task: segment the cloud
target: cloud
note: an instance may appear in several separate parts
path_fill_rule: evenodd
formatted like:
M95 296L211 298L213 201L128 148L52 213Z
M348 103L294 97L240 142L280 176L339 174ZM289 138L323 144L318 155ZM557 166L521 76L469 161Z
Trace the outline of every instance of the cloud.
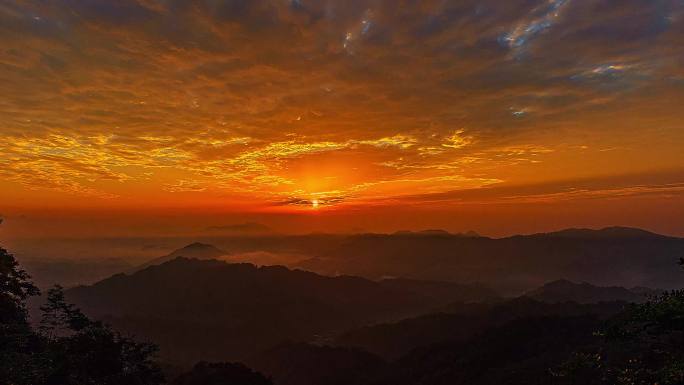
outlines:
M373 140L366 140L352 141L352 143L356 143L364 145L368 145L376 147L397 147L403 149L407 149L415 145L418 141L414 138L410 136L399 134L389 137L385 137Z
M418 202L450 202L458 204L517 203L549 203L588 199L617 199L627 197L650 196L684 196L684 170L666 172L644 173L575 179L532 184L510 184L500 183L475 189L466 189L434 194L417 195L406 199Z
M277 201L273 203L276 206L298 206L302 207L311 208L315 206L315 208L323 208L336 205L346 201L347 198L340 196L327 196L323 197L302 198L292 197L286 200L282 201Z
M648 163L659 169L679 166L684 112L676 104L684 95L681 66L684 36L684 6L681 2L593 0L431 1L422 2L370 1L188 1L124 0L115 2L62 0L53 2L23 1L0 5L0 76L4 96L0 103L0 177L23 191L49 191L99 198L129 199L138 194L173 199L192 194L233 201L246 197L266 202L283 202L292 197L331 199L341 196L347 202L415 191L449 191L461 184L483 186L492 181L543 182L556 169L579 175L586 156L605 166L587 172L622 174L631 171L629 162ZM567 149L592 141L592 148L578 155ZM607 153L597 148L617 148Z
M509 32L500 37L500 40L510 48L516 50L523 48L531 39L551 28L559 17L564 7L568 6L571 0L551 0L535 8L530 13L530 15L520 22Z
M472 139L464 134L465 131L462 129L458 129L460 130L455 130L452 134L445 138L445 142L441 146L455 149L459 149L464 147L471 143Z

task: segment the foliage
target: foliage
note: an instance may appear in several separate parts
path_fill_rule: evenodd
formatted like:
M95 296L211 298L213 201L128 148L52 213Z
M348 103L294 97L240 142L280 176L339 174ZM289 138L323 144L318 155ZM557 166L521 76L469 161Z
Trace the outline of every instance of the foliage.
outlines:
M39 329L41 333L49 338L53 338L57 335L81 331L91 324L90 320L78 309L72 304L68 304L65 299L62 286L57 285L48 291L46 304L41 306L42 316Z
M39 290L32 283L29 276L24 270L20 269L18 263L13 256L4 249L0 247L0 322L4 327L10 324L24 323L26 320L26 313L25 302L28 297L39 294Z
M568 379L572 383L592 384L649 385L653 384L666 385L684 384L684 290L675 290L658 296L643 304L631 304L619 315L610 320L601 331L602 343L593 349L592 353L578 353L565 363L558 372L559 377ZM680 259L680 264L684 266L684 259Z
M48 292L46 304L42 306L43 316L38 331L32 329L28 322L25 302L29 296L38 294L37 288L31 283L28 274L19 268L15 258L5 250L0 248L0 296L2 315L0 319L0 385L117 385L121 384L140 385L153 385L163 383L163 376L152 358L156 350L156 346L137 342L114 331L102 323L88 319L78 308L66 302L62 288L58 286Z

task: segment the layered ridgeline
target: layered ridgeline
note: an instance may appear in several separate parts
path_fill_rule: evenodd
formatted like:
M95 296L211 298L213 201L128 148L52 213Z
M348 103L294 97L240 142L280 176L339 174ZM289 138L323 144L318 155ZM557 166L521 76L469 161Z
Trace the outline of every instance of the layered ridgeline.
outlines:
M130 274L120 274L93 285L68 290L67 297L91 315L161 345L162 361L188 366L198 360L220 361L238 360L272 378L275 385L394 384L467 384L522 383L575 383L564 373L576 353L603 351L603 338L596 332L630 306L626 302L640 302L657 291L644 288L603 287L563 280L555 281L529 291L521 297L505 300L497 297L492 291L479 286L404 278L373 280L349 276L328 276L277 266L266 267L178 257ZM231 366L198 365L193 375L204 378L225 371L252 376L248 369ZM452 238L447 234L409 234L421 240L426 237ZM583 365L592 365L594 355L578 356L589 361ZM682 273L671 265L670 270L681 279ZM639 345L637 353L648 352L650 348Z
M496 303L454 304L444 308L442 312L407 319L396 322L371 325L344 333L331 342L335 347L306 344L284 344L266 351L248 360L250 366L271 377L276 385L333 385L337 384L396 385L558 384L578 384L653 383L654 378L672 380L661 383L681 384L682 372L676 360L670 368L668 360L682 352L660 340L655 354L649 357L653 335L680 336L681 325L673 324L667 315L677 317L681 312L681 294L672 294L645 305L635 305L619 301L579 304L575 302L541 302L525 296ZM632 330L633 322L643 327L643 317L655 316L652 326L646 339L642 340L632 334L625 336L621 331ZM603 300L610 294L621 295L618 291L607 290ZM620 335L619 341L610 339L609 335ZM610 288L594 287L598 293ZM671 343L678 344L678 338Z
M481 301L494 299L495 293L480 286L401 280L386 280L378 282L350 276L329 277L279 266L259 267L249 264L230 264L222 261L179 258L148 267L128 275L119 274L90 286L77 287L67 291L67 297L91 316L105 321L120 329L147 338L161 346L162 356L171 362L190 363L200 360L219 360L240 359L287 340L318 341L349 328L423 313L456 301Z
M435 343L465 341L488 330L518 319L546 317L572 317L591 315L599 319L604 319L618 313L629 303L643 303L663 294L663 290L656 290L645 288L600 287L586 283L576 283L565 280L558 280L544 285L527 293L521 297L487 303L453 303L434 313L392 322L375 324L347 331L336 337L334 344L360 348L388 359L396 359L408 353L413 349Z
M375 280L390 277L434 281L448 281L464 283L480 282L509 295L520 295L548 282L560 279L611 286L631 287L648 287L670 289L678 287L676 274L670 268L678 257L684 255L684 239L664 236L637 229L614 227L601 230L570 229L557 232L495 239L480 236L473 232L454 234L439 230L412 232L405 231L392 234L320 234L296 235L259 234L203 237L198 239L141 239L137 240L123 239L88 241L89 246L101 249L117 249L121 243L131 250L145 249L146 258L150 258L148 245L157 245L160 251L180 242L192 243L187 246L141 264L139 255L113 263L111 259L81 258L78 263L42 258L38 252L24 254L28 270L43 287L56 282L68 287L78 284L90 284L118 272L133 272L180 257L254 263L258 265L281 265L315 272L324 275L353 275ZM73 244L56 243L52 249L75 248ZM86 254L82 244L79 249Z
M590 284L585 282L581 283L576 283L565 279L561 279L546 284L541 287L526 293L525 296L544 302L551 303L574 302L582 304L593 303L598 303L608 301L621 301L633 303L643 303L655 296L662 294L663 290L642 287L626 288L617 286L603 287Z
M449 339L425 344L390 360L357 348L321 346L306 344L284 344L269 350L249 360L248 365L273 379L275 385L422 385L566 384L583 383L556 377L552 371L561 365L575 350L596 344L599 339L594 332L600 328L602 320L588 314L575 316L553 316L522 318L487 328L466 338L453 340Z
M556 303L544 303L525 296L494 303L451 304L437 312L392 322L381 323L350 330L337 336L332 343L337 346L345 346L359 348L378 355L388 360L397 359L417 348L447 342L462 342L470 340L486 331L516 320L544 317L572 317L588 315L601 319L614 315L625 307L626 302L614 301L590 304L580 304L572 302Z
M598 230L570 229L557 232L497 239L440 232L380 234L370 234L351 236L318 256L299 263L298 267L323 274L345 274L377 279L389 276L416 279L464 282L481 282L502 292L517 295L548 282L562 278L580 282L598 283L608 286L674 288L679 286L679 275L672 268L678 257L684 255L684 239L665 236L637 229L617 227Z
M578 352L599 350L603 338L597 333L630 306L623 302L603 302L595 304L580 304L569 302L552 304L537 301L526 296L497 303L483 304L454 304L441 312L389 323L373 325L343 333L327 346L297 343L282 344L250 358L246 364L273 378L276 385L408 384L452 385L457 384L575 384L579 383L614 384L611 379L600 382L601 376L592 373L596 382L582 382L566 375L559 376L563 365ZM588 356L591 363L598 363L593 356Z

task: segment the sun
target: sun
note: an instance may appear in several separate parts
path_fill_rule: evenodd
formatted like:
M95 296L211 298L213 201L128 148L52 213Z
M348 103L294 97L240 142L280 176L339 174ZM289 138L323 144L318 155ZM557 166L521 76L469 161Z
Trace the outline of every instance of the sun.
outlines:
M318 199L313 199L311 202L312 208L314 209L318 209L319 205L319 203Z

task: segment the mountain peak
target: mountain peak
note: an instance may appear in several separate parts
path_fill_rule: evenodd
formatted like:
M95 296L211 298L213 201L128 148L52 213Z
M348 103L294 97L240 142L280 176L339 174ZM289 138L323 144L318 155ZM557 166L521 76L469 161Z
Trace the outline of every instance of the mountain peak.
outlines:
M226 254L226 252L212 245L199 242L194 242L172 252L169 256L181 256L193 258L203 259L214 258Z
M173 338L165 337L161 342L162 353L170 360L183 362L204 359L207 351L216 352L214 357L226 357L232 360L250 356L286 340L312 340L361 324L369 324L416 315L451 303L456 296L464 303L489 297L488 291L475 288L426 284L401 281L389 285L358 277L344 276L331 277L280 266L256 267L251 264L234 264L219 260L202 260L180 256L129 275L119 275L88 286L83 286L66 291L67 298L95 318L102 317L122 322L122 329L133 334L141 334L142 329L153 335L172 333ZM189 349L186 340L202 349ZM150 325L152 319L160 321Z
M559 287L574 287L578 285L587 284L585 283L576 283L572 281L565 279L557 279L559 280L552 281L545 284L540 288Z
M549 233L535 234L539 236L572 238L603 239L614 238L618 239L633 238L638 238L642 239L647 238L666 238L666 236L637 228L618 226L613 226L600 229L576 228L571 228Z
M137 267L130 272L138 271L153 265L159 265L174 260L178 258L206 260L207 259L215 259L229 253L212 245L199 242L194 242L174 251L167 255L153 259Z
M178 250L200 249L203 249L216 248L212 245L199 242L195 242L185 246Z

